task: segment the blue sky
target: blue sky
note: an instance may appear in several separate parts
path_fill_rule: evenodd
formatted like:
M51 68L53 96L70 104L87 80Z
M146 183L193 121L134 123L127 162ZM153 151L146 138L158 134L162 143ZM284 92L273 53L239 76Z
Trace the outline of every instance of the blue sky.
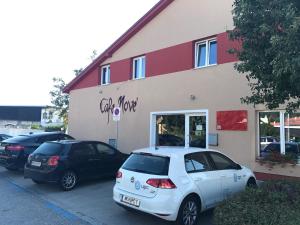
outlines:
M0 1L0 61L1 68L0 77L1 81L0 92L0 105L46 105L50 104L50 99L49 92L53 87L52 77L61 77L68 83L74 76L73 70L87 66L90 62L90 57L94 49L100 54L153 6L159 1L156 0L41 0L11 0L7 1Z

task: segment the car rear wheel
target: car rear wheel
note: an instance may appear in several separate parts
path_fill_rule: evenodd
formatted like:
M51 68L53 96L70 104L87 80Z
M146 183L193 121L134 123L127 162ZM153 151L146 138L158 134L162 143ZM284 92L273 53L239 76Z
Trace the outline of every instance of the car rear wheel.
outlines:
M257 186L256 180L255 179L251 177L248 181L247 183L247 187L252 188L256 188Z
M78 181L78 179L76 173L72 171L66 171L61 178L60 183L61 188L65 191L69 191L73 189L76 185Z
M190 196L183 201L180 207L177 220L177 224L180 225L196 225L198 222L201 209L200 211L201 206L197 198L192 196Z

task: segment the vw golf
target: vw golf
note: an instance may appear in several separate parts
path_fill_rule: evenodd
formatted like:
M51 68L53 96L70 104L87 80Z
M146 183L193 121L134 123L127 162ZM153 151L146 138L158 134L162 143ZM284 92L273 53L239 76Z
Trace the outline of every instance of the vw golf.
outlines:
M113 198L116 203L126 209L134 209L145 212L170 221L177 221L178 224L189 225L196 225L198 221L200 212L214 207L220 202L236 193L243 191L246 186L256 186L256 179L251 170L236 163L232 160L218 151L196 148L162 147L164 148L154 149L148 148L134 151L121 167L116 176L116 183L113 190Z

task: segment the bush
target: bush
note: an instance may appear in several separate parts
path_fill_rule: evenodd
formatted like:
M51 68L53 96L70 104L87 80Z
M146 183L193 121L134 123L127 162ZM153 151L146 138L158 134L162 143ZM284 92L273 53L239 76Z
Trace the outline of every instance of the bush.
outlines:
M47 126L49 127L45 127L45 132L60 131L64 131L64 127L62 126Z
M263 183L258 189L246 189L246 191L237 195L231 199L225 201L214 210L214 224L217 225L300 225L300 182L294 181L270 181Z

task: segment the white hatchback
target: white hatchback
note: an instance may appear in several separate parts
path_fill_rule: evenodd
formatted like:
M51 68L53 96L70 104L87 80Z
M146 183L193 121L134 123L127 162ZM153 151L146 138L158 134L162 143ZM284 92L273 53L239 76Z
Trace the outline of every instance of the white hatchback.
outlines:
M121 206L127 209L136 209L170 221L177 221L178 224L189 225L196 225L201 212L214 207L219 203L236 193L243 191L246 186L256 186L256 178L251 170L236 163L220 152L212 150L195 148L164 147L158 149L150 148L137 150L132 153L117 173L116 183L114 187L113 194L114 201Z

